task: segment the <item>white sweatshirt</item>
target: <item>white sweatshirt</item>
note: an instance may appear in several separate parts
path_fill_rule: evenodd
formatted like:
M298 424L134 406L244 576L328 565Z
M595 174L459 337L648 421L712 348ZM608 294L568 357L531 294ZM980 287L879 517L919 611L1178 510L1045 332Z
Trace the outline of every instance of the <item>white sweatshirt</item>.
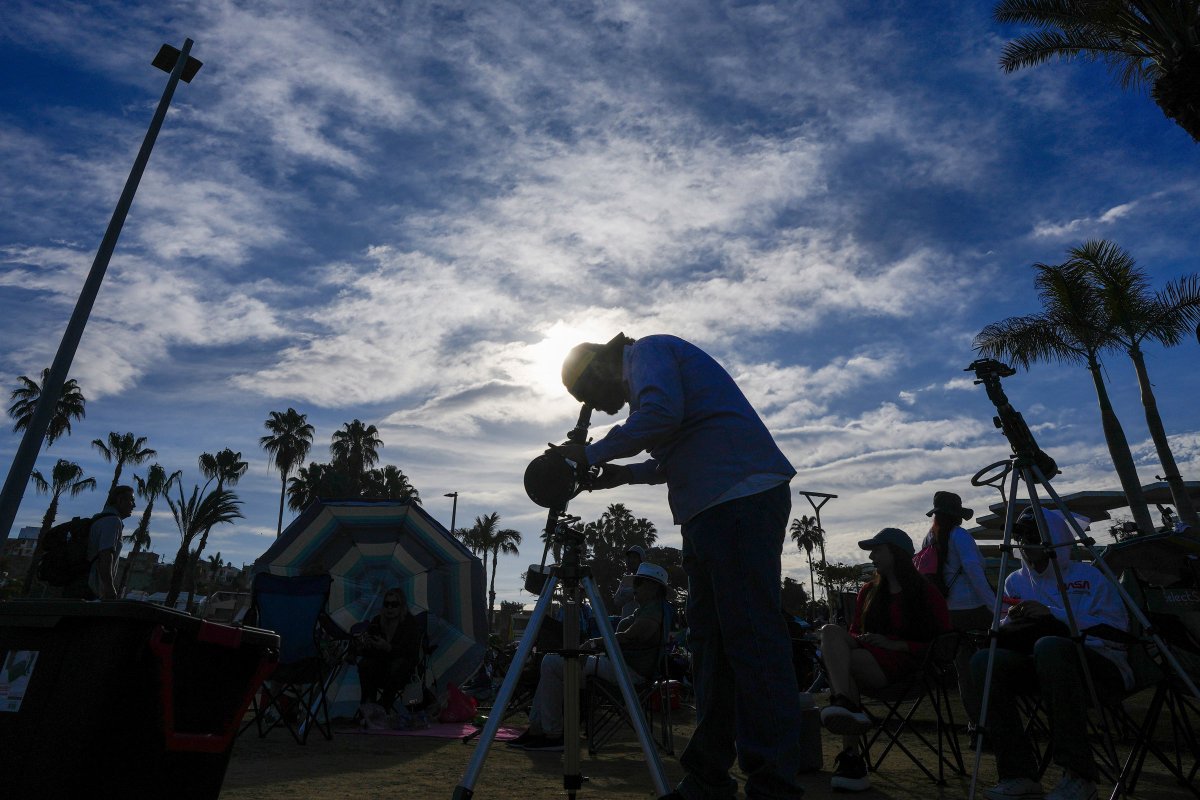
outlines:
M1128 615L1119 594L1102 572L1092 565L1068 560L1068 547L1073 537L1067 524L1057 512L1048 510L1046 516L1052 541L1059 545L1059 561L1068 600L1078 628L1082 631L1101 623L1123 631L1129 631ZM1042 573L1035 572L1025 561L1020 569L1009 575L1005 582L1004 595L1014 601L1033 600L1046 606L1056 618L1066 624L1067 617L1052 565L1048 563ZM1124 646L1090 635L1085 638L1085 645L1111 660L1118 667L1127 689L1133 686L1133 677Z

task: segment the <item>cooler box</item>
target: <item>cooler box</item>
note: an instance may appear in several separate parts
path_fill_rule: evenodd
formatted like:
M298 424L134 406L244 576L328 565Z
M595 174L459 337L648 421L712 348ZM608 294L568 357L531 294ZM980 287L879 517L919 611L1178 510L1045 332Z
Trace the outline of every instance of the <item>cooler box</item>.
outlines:
M274 632L211 623L164 607L136 601L14 600L0 603L0 785L5 798L71 797L218 798L238 728L252 697L278 661L279 638Z

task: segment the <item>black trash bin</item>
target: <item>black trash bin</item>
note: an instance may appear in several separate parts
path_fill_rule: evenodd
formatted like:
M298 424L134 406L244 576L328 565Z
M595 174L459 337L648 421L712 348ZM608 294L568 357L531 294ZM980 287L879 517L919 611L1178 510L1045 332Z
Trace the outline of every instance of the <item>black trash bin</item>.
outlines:
M0 784L5 798L81 797L162 798L218 798L239 724L251 699L277 662L279 641L275 632L210 623L160 606L136 601L16 600L0 603Z

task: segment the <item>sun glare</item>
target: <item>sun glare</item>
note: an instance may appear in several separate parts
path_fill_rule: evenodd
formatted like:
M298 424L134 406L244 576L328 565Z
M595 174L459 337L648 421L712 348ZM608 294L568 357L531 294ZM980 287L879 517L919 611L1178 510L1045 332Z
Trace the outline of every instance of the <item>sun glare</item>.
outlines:
M528 347L525 353L529 371L527 377L529 385L538 387L542 391L551 396L565 396L566 392L561 383L561 367L563 360L570 349L581 342L588 341L604 341L597 332L569 325L559 321L547 331L542 341Z

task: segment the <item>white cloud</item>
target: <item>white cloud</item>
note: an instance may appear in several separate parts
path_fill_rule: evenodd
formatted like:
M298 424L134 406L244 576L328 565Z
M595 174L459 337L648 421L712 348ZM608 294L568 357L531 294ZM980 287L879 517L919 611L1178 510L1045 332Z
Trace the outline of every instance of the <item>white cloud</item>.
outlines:
M1069 235L1086 234L1093 232L1106 225L1110 225L1124 218L1132 212L1138 205L1137 200L1112 207L1096 216L1076 218L1064 223L1056 223L1045 221L1036 223L1032 234L1033 238L1062 238Z

